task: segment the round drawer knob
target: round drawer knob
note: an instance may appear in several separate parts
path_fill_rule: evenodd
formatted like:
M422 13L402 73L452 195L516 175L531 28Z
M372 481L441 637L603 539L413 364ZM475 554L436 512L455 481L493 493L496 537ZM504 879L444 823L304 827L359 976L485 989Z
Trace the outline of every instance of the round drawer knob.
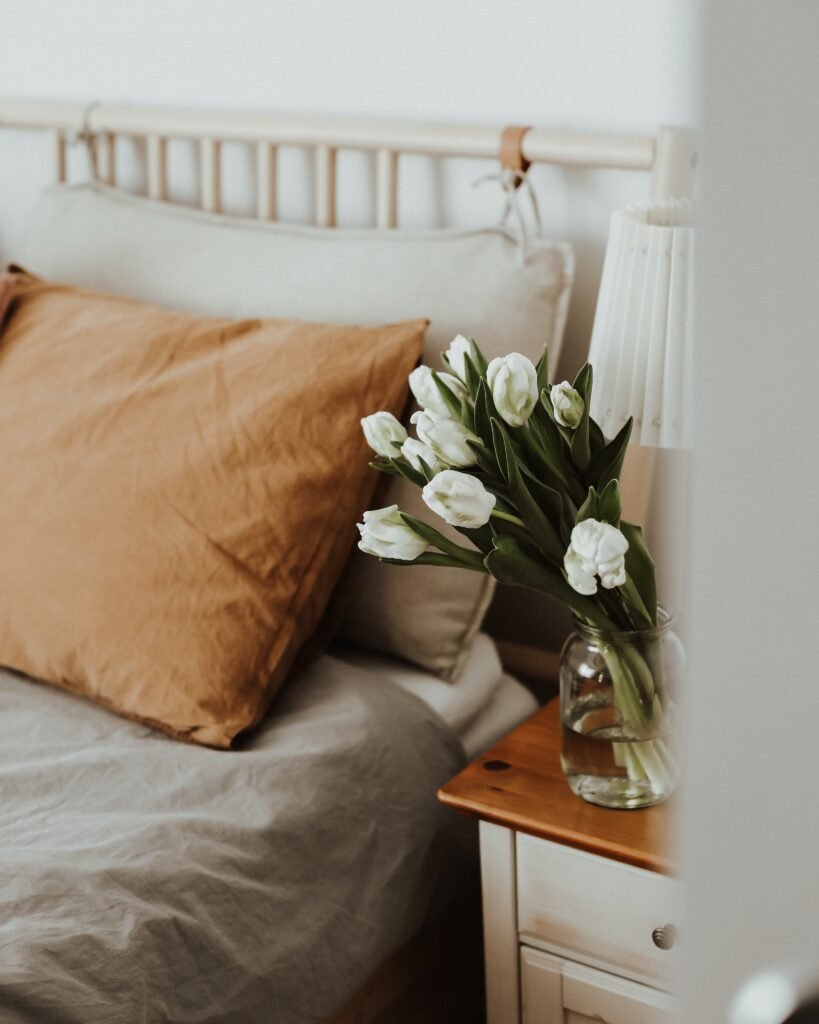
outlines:
M677 930L673 924L667 924L656 928L652 932L652 941L660 950L670 950L674 945L677 935Z

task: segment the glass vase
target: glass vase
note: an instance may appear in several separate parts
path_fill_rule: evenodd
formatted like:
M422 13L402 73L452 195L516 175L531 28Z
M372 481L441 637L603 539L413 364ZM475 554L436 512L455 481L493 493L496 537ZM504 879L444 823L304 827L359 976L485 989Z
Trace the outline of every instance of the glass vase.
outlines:
M633 809L654 805L667 799L678 781L678 760L675 741L675 710L674 695L683 665L683 649L671 626L671 616L661 607L656 628L642 631L618 632L602 630L577 622L560 655L560 701L562 740L561 762L571 790L588 802L608 808Z

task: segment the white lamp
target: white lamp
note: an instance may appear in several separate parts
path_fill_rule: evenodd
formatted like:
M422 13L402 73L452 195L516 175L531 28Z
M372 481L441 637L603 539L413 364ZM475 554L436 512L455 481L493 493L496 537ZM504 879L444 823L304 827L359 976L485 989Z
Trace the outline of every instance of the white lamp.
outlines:
M613 213L588 359L595 368L591 412L609 438L618 432L630 415L634 417L633 441L645 446L668 448L686 447L687 437L685 406L686 381L689 375L694 246L692 207L689 200L666 200Z

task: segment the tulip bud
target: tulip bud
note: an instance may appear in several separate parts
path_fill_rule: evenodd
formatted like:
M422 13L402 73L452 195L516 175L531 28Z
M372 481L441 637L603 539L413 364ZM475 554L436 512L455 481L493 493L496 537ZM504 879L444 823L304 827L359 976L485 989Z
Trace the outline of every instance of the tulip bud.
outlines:
M380 411L361 419L361 425L367 442L373 451L378 455L389 458L396 457L398 452L393 442L401 444L407 439L407 431L391 412Z
M493 359L488 366L487 379L497 411L505 422L512 427L519 427L527 422L537 401L538 393L536 368L528 358L518 353L511 354Z
M423 488L422 497L427 506L452 526L472 529L484 526L489 520L496 503L496 496L491 494L477 478L454 470L444 470L438 474Z
M457 335L451 342L447 350L443 355L443 359L457 377L462 381L466 382L466 373L465 360L468 355L476 363L475 345L472 340L462 335Z
M413 370L409 377L409 386L417 402L425 409L445 417L451 417L451 412L439 390L430 367L422 365ZM459 379L451 374L445 373L438 373L439 380L452 392L457 401L467 397L467 391Z
M440 416L430 411L417 411L410 419L415 426L420 440L434 450L440 460L449 466L464 467L475 464L476 458L467 441L480 442L478 437L454 419Z
M358 545L359 549L370 555L407 561L412 561L429 549L428 543L411 529L402 519L397 504L382 509L366 511L363 516L364 522L357 524L361 537Z
M556 421L561 425L573 429L577 429L583 417L585 406L582 396L566 381L559 383L551 388L551 399Z
M421 472L422 468L421 462L425 463L431 472L436 473L445 468L445 464L441 462L433 449L428 445L414 438L408 438L402 446L401 453L414 469Z

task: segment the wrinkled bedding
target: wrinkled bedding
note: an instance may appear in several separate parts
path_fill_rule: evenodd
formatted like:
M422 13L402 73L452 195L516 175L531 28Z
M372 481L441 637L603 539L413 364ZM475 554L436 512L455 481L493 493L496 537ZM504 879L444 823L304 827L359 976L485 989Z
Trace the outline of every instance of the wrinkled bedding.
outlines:
M278 697L272 716L243 750L227 752L181 744L70 695L7 672L0 672L0 1021L66 1024L135 1024L139 1022L223 1022L279 1024L321 1021L359 987L379 964L415 932L431 908L462 874L467 855L458 819L435 802L435 789L463 765L463 750L449 728L417 698L333 658L324 656Z

